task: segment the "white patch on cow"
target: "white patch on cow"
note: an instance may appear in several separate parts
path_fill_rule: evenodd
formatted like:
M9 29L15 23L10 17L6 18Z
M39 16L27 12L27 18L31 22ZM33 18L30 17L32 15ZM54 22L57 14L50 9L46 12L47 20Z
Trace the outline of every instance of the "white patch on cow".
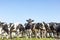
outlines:
M17 29L17 34L19 34L19 29Z
M14 24L11 25L11 26L12 27Z
M41 24L44 26L44 23Z
M44 23L41 24L43 25L42 28L45 29Z
M12 37L15 37L16 35L16 33L12 32Z
M40 33L37 33L37 36L40 36Z
M45 29L45 27L42 28Z
M3 25L7 24L8 23L4 23Z
M10 24L8 24L8 29L10 32Z
M17 22L13 24L15 25L14 26L15 29L15 31L18 25L19 24L21 23Z
M55 24L54 24L55 26L57 25Z
M48 27L50 26L49 23L47 23Z
M1 37L2 32L1 31L2 31L2 27L0 26L0 39Z
M50 33L52 37L54 37L53 33Z
M0 34L2 33L1 30L2 32L2 27L0 27Z
M19 32L19 29L16 31Z
M47 33L47 37L49 37L49 33Z

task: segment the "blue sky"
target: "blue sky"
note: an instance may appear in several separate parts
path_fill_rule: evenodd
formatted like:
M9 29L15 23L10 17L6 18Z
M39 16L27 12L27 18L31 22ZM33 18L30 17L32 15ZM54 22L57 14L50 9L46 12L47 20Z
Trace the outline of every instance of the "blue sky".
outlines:
M60 22L60 0L0 0L0 21L9 23L12 22L14 23L15 22L25 23L27 21L25 20L31 18L32 19L36 21L34 22L43 22L41 21L50 22Z

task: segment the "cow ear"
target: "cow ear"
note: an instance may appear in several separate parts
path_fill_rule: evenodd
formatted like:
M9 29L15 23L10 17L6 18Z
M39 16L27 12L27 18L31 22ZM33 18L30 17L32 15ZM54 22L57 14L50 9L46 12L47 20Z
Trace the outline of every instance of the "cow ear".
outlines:
M27 22L29 21L27 20L26 20Z
M31 21L34 22L34 20Z

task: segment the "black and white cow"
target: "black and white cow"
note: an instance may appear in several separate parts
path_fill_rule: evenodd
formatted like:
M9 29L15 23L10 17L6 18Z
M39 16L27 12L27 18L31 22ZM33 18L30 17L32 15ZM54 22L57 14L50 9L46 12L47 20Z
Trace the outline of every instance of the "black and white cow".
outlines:
M54 23L53 28L53 34L55 34L54 37L55 35L59 38L60 38L60 23ZM56 35L56 34L57 34L58 35Z
M34 34L37 39L38 37L41 38L46 38L46 28L47 28L45 23L44 22L42 23L33 23L32 26L32 31Z
M50 38L51 37L55 37L59 36L60 30L60 23L59 23L52 22L48 23L49 28L48 29L50 30L48 30Z
M51 36L52 37L53 36L52 31L50 27L50 24L48 23L43 22L45 29L45 35L46 37L50 37Z
M42 38L46 38L46 33L45 22L41 22L43 23L37 23L36 26L37 24L36 29L39 29L40 33L40 37Z
M15 23L9 23L8 27L9 31L10 38L12 38L16 36L16 30L13 29L15 29L14 24Z
M25 29L23 25L22 24L18 24L16 28L17 32L16 31L17 36L22 37L24 37L25 31Z
M0 34L3 40L4 37L6 37L8 40L9 36L8 24L4 22L1 22L0 25Z
M26 33L29 38L31 38L32 32L31 28L32 30L32 22L35 21L30 19L25 21L29 22L25 25L25 27Z
M23 37L23 35L25 31L25 29L23 25L17 22L18 23L11 23L9 24L10 36L11 38L16 37Z
M53 37L53 32L54 28L53 27L54 23L52 21L51 23L47 23L47 24L49 28L48 29L50 30L47 30L47 36L49 37Z
M42 23L33 23L32 26L32 31L35 37L38 38L39 37L40 39L41 35L40 36L41 32L40 34L41 30L42 29L40 29L42 25Z

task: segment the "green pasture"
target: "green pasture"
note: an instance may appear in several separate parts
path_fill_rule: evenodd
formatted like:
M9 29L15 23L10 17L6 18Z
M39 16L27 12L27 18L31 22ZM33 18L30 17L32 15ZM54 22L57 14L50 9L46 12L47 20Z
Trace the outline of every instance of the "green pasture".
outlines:
M54 40L54 38L19 38L7 39L6 38L2 39L0 37L0 40Z

